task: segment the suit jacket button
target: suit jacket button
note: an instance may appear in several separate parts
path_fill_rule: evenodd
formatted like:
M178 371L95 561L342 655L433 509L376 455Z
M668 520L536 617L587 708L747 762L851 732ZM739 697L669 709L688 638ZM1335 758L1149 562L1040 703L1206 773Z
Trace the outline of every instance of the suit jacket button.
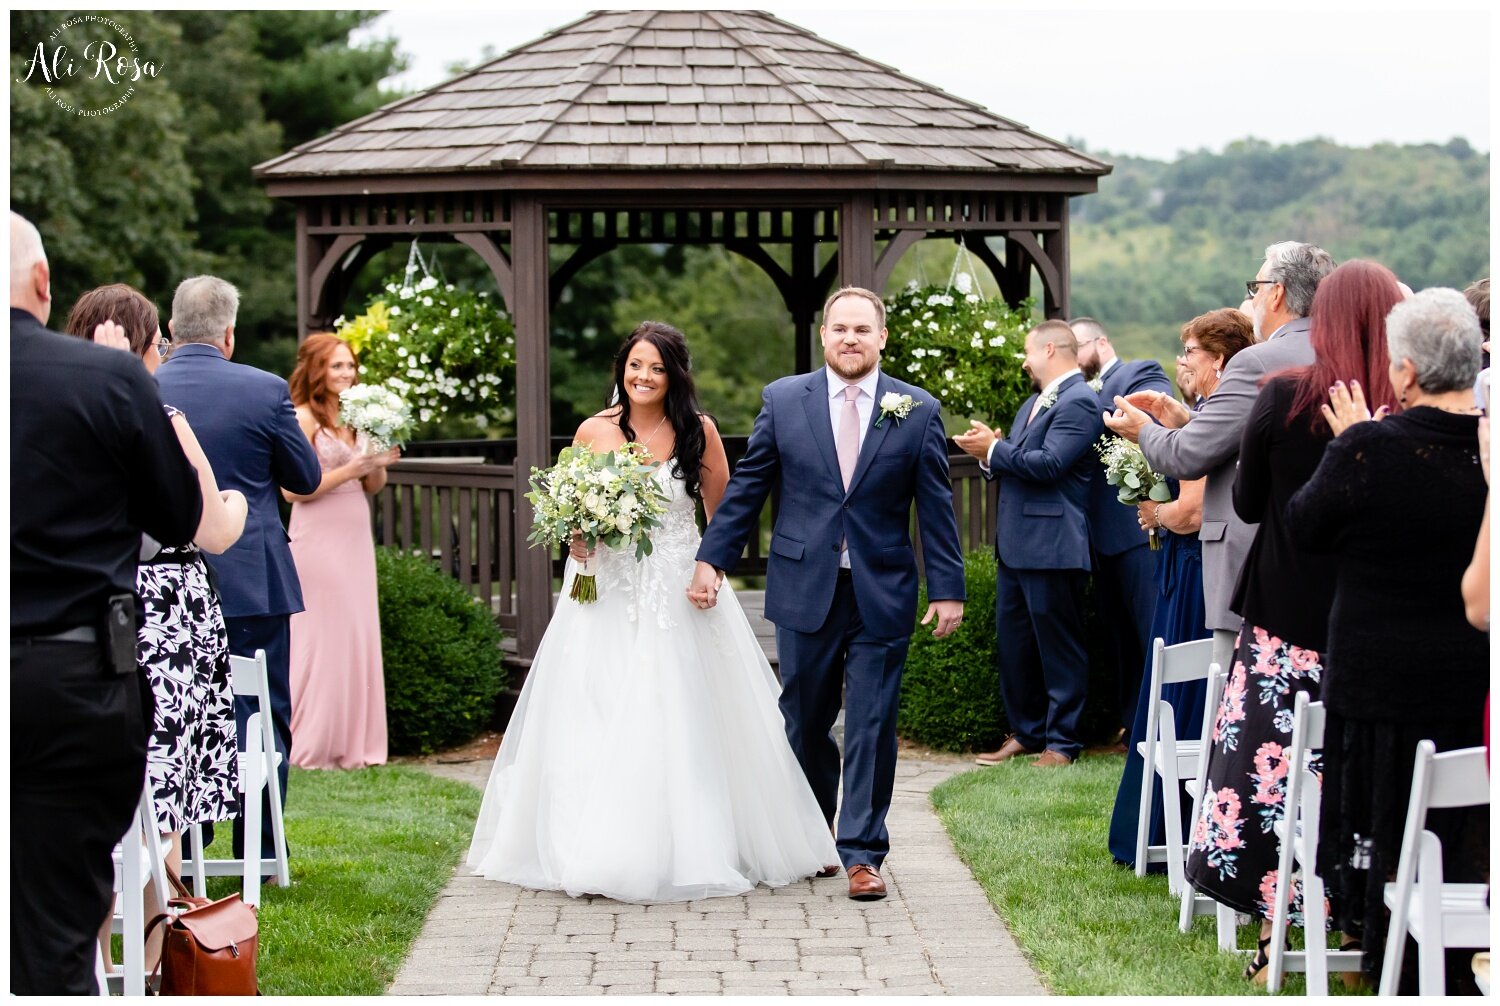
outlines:
M848 510L850 509L851 504L847 502L846 501L843 505L843 509Z

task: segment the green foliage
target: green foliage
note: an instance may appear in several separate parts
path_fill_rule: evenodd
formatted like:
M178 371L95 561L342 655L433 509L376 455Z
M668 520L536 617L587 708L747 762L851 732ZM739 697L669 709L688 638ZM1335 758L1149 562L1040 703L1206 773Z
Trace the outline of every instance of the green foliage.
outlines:
M488 611L466 589L423 556L381 547L376 549L377 570L390 752L394 754L426 753L468 741L488 724L506 677L500 647L502 635Z
M482 794L472 785L432 776L414 767L389 765L350 771L291 770L285 820L292 855L292 886L263 888L259 917L258 980L262 994L280 996L375 996L390 985L470 840ZM239 890L238 877L210 877L208 895L219 899ZM209 857L230 857L231 828L218 827Z
M508 313L484 292L473 294L429 275L417 281L399 273L388 278L379 296L364 313L338 327L338 335L347 339L360 360L360 372L364 381L386 383L411 403L419 423L419 435L432 436L432 425L449 416L472 419L481 430L494 421L511 421L514 413L515 331Z
M379 14L372 11L103 11L128 31L143 54L161 67L157 77L140 81L129 102L106 116L77 117L55 106L37 81L19 83L36 45L80 11L13 11L11 17L11 206L39 226L52 267L55 323L60 323L81 293L102 283L127 282L142 288L167 318L176 283L195 273L212 272L236 284L241 293L236 360L288 372L295 329L294 209L283 201L271 200L249 169L293 146L374 109L387 100L378 83L403 67L392 40L350 46L349 33Z
M943 639L934 638L930 627L915 627L903 675L898 731L905 738L940 750L963 751L995 748L1005 733L1006 723L998 696L995 622L996 560L991 549L979 549L968 554L965 563L966 592L965 617L956 631ZM919 596L918 615L926 613L927 597L925 584Z
M1104 154L1116 167L1100 181L1098 193L1071 200L1072 311L1100 319L1123 355L1155 357L1171 363L1181 325L1202 312L1242 302L1244 281L1256 273L1267 245L1287 238L1319 243L1340 261L1367 257L1384 263L1414 289L1437 285L1461 288L1489 271L1489 158L1459 139L1448 144L1344 148L1321 140L1280 146L1249 140L1229 145L1221 154L1198 150L1169 163Z
M1014 311L1000 297L982 298L966 274L952 290L912 283L900 293L886 298L888 341L882 355L882 370L923 388L941 400L949 421L956 429L967 428L966 418L979 418L992 425L1008 425L1031 392L1031 381L1022 368L1025 335L1031 324L1029 303Z

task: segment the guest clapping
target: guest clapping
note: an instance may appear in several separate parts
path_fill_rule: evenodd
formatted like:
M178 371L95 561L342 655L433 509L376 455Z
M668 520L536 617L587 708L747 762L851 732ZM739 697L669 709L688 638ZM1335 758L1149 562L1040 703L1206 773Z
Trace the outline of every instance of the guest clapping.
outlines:
M1481 744L1481 715L1488 678L1487 637L1467 623L1459 585L1480 525L1487 492L1480 465L1472 386L1480 361L1480 328L1471 306L1454 290L1428 289L1395 306L1388 316L1389 382L1403 413L1373 423L1362 395L1334 394L1333 427L1344 431L1328 447L1313 477L1290 499L1284 516L1293 541L1300 549L1329 553L1337 568L1321 690L1327 716L1319 871L1327 883L1339 929L1363 938L1366 970L1373 974L1380 967L1384 938L1383 889L1399 858L1416 743L1429 738L1443 751ZM1446 880L1478 879L1472 841L1485 824L1487 810L1429 815L1428 827L1442 839ZM1412 522L1419 511L1434 518Z
M1143 530L1158 529L1164 543L1158 555L1155 612L1148 639L1162 638L1167 646L1210 636L1205 617L1201 543L1197 537L1202 525L1204 478L1182 482L1174 499L1167 503L1143 502L1138 507L1138 523ZM1184 326L1181 335L1183 349L1177 358L1178 384L1182 389L1202 388L1201 395L1191 395L1199 408L1218 386L1219 375L1233 356L1253 343L1251 320L1233 309L1222 309L1199 316ZM1146 736L1150 683L1148 653L1133 711L1133 722L1127 745L1126 763L1118 789L1109 832L1109 848L1115 860L1133 865L1136 849L1142 759L1135 745ZM1162 697L1175 712L1177 738L1185 740L1199 737L1206 682L1200 681L1165 685ZM1150 845L1162 845L1165 836L1162 812L1153 805ZM1186 836L1174 836L1173 841L1183 841Z
M1319 284L1311 305L1309 339L1315 357L1312 364L1275 374L1264 383L1252 407L1242 436L1233 499L1236 515L1257 528L1231 606L1244 617L1218 717L1221 728L1208 750L1207 791L1218 796L1205 800L1188 861L1188 881L1222 903L1262 920L1260 948L1245 974L1259 981L1266 961L1279 849L1272 826L1285 815L1284 798L1289 769L1283 757L1291 742L1293 704L1300 691L1316 702L1322 677L1328 614L1334 587L1334 564L1329 556L1312 554L1291 542L1283 510L1288 499L1311 478L1333 433L1319 410L1334 382L1347 380L1367 389L1380 406L1397 404L1386 374L1385 316L1401 296L1395 277L1383 265L1357 260L1338 267ZM1236 827L1241 844L1231 852L1221 847L1222 829ZM1302 921L1299 883L1291 907L1294 925ZM1230 795L1243 812L1242 821L1222 809Z
M304 768L354 768L385 763L387 755L387 728L373 542L366 494L376 493L386 484L386 468L400 457L397 449L371 454L365 437L339 423L339 392L357 383L357 363L346 342L329 333L314 333L301 346L289 385L299 425L318 454L323 476L315 492L304 495L282 492L293 503L289 534L306 610L291 619L292 761Z

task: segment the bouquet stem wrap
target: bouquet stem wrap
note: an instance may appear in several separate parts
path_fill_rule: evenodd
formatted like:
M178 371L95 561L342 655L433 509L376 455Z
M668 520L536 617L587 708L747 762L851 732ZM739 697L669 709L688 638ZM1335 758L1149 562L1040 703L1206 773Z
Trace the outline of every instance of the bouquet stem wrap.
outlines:
M575 576L569 596L572 600L582 603L591 603L596 602L598 598L596 577L597 567L597 559L591 556L578 564L578 570Z

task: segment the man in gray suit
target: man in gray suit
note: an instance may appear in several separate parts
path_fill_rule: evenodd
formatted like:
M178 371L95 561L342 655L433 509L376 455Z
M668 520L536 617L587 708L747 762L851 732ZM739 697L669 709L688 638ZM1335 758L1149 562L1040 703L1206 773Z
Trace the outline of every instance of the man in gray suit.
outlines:
M1208 627L1214 631L1214 661L1227 670L1242 619L1228 608L1256 528L1239 520L1233 510L1232 493L1243 429L1264 377L1287 368L1313 363L1307 316L1318 284L1336 265L1322 248L1299 242L1281 242L1268 247L1260 271L1247 285L1258 344L1233 356L1216 389L1196 414L1170 396L1153 391L1113 399L1116 411L1103 417L1109 430L1139 444L1146 459L1155 471L1183 480L1207 477L1200 536L1203 546L1204 588Z

